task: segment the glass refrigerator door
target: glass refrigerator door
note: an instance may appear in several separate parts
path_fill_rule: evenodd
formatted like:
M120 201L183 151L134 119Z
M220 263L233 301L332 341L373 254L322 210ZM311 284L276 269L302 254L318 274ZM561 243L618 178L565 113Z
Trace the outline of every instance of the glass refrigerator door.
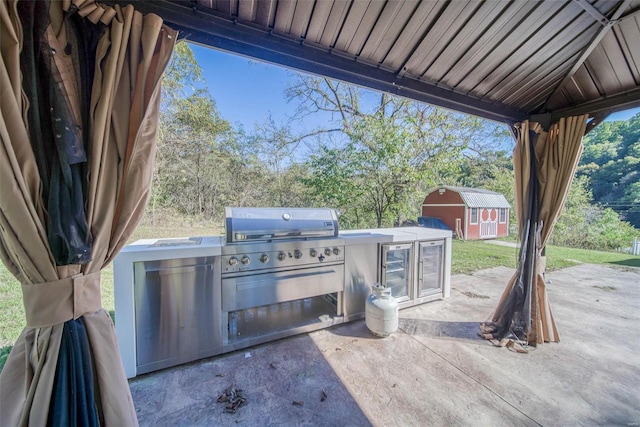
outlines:
M418 288L418 297L421 297L441 292L443 283L443 257L444 241L420 242L420 248Z
M400 245L383 245L382 264L382 282L385 286L390 287L394 298L400 302L410 300L409 288L410 290L410 283L412 252L412 244L402 244Z

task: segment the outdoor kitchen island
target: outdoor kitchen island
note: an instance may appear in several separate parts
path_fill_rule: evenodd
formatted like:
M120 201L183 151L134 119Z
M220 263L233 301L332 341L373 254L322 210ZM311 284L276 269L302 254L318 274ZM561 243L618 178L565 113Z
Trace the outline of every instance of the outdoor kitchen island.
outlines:
M388 283L401 308L450 296L451 231L417 227L338 231L337 218L332 210L283 208L272 212L260 209L261 221L233 219L228 213L227 236L140 240L125 247L114 261L115 321L121 355L128 378L141 374L304 332L308 332L364 317L365 301L374 282ZM305 220L295 221L306 214ZM283 216L290 219L275 221Z

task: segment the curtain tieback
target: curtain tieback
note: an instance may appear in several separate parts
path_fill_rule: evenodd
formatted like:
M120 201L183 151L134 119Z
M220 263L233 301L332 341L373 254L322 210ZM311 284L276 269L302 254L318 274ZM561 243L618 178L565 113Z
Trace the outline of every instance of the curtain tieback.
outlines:
M55 281L36 284L22 284L22 292L28 327L45 327L63 323L69 320L78 318L85 314L93 313L101 308L100 277L100 271L85 275L81 274Z

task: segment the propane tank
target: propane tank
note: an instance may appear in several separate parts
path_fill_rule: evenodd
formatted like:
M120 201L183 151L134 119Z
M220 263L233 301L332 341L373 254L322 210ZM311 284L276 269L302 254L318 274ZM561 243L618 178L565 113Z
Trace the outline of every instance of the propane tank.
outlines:
M396 331L398 327L398 303L392 295L391 289L379 283L375 283L372 287L372 292L368 297L366 301L365 316L365 321L366 325L371 332L378 336L384 337L388 336Z

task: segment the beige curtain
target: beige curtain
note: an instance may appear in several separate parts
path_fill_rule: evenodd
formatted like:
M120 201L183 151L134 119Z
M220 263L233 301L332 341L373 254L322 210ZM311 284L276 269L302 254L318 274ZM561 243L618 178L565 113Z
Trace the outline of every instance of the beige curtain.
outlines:
M540 223L540 238L536 248L536 285L537 301L535 317L536 321L535 327L537 342L555 342L560 340L548 300L544 278L546 259L542 254L562 210L580 159L583 149L582 139L586 130L588 115L562 118L551 126L548 132L544 132L541 128L537 127L536 132L539 136L538 141L534 146L539 187L539 208L538 219Z
M177 34L154 15L143 16L131 7L108 7L86 0L52 1L51 16L52 25L64 26L63 13L71 7L79 7L81 16L105 28L97 49L94 85L91 92L90 139L86 144L88 155L87 217L93 236L93 258L88 264L56 267L47 239L45 214L40 195L42 185L24 118L29 107L22 96L19 52L23 41L15 0L0 0L0 41L2 58L0 72L0 259L22 284L27 326L16 343L0 376L0 425L46 425L63 322L83 316L92 351L96 380L96 396L101 424L109 426L137 425L137 419L117 347L113 324L100 299L100 270L109 263L126 242L141 217L148 198L155 147L161 75L171 55Z
M513 329L525 328L527 344L533 345L544 342L558 342L559 337L548 299L544 278L546 259L542 254L566 199L583 148L582 140L586 127L588 115L564 118L551 125L547 133L539 123L525 121L517 125L517 140L513 155L516 205L520 240L523 244L517 270L508 283L489 322L481 324L481 335L499 345L513 344ZM535 258L531 280L523 273L527 260L526 243L532 245ZM529 200L530 191L535 191L535 203L531 206ZM532 175L531 165L536 165ZM535 184L531 182L533 176L536 180ZM535 236L529 243L529 236ZM534 227L529 234L529 227Z

